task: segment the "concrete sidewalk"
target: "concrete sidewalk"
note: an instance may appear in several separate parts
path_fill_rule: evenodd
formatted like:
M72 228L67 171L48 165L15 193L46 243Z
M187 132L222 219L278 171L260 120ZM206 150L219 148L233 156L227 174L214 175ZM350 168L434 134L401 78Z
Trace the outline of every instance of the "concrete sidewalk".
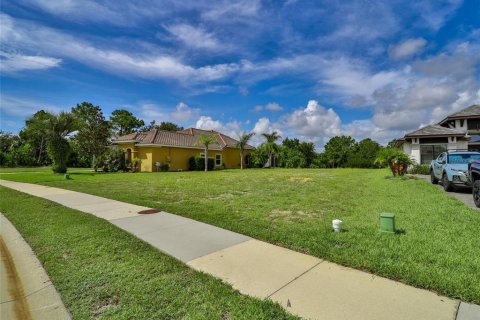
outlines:
M0 180L1 185L57 202L65 206L89 213L108 220L120 228L136 236L162 251L186 263L193 268L213 275L225 281L243 293L264 299L268 298L278 302L291 312L305 318L314 319L404 319L467 320L480 319L480 307L463 303L434 293L360 271L345 267L229 231L190 219L164 212L146 215L137 213L148 208L81 193L51 187Z

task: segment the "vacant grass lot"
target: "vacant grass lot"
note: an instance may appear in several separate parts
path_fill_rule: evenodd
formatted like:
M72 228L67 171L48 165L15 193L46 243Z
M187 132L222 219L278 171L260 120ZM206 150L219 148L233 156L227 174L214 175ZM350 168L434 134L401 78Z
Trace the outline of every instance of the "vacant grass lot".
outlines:
M4 179L38 183L75 190L160 209L212 224L320 257L328 260L432 290L448 296L480 304L480 212L471 209L424 181L409 179L386 179L389 174L386 170L332 169L274 169L270 170L229 170L206 173L202 172L115 174L72 173L72 181L50 173L2 175ZM394 235L378 233L380 212L391 212L396 213L398 234ZM347 231L339 234L331 232L331 220L335 218L341 218Z
M278 305L270 301L263 301L242 295L220 281L208 275L197 272L104 220L62 206L52 202L1 187L0 209L22 234L35 251L61 295L63 300L75 319L269 319L294 319Z

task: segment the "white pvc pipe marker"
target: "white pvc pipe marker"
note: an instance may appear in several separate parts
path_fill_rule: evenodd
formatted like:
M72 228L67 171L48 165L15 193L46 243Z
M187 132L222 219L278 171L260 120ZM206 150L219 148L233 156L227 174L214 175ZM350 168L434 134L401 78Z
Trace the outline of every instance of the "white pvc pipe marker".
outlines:
M342 228L343 221L338 219L334 219L336 220L332 220L332 226L334 231L337 232L341 232Z

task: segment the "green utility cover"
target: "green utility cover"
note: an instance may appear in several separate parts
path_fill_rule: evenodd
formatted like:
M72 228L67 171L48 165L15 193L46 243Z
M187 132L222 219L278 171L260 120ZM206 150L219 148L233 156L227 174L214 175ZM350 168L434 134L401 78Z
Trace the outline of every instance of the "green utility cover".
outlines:
M380 231L383 232L391 233L395 233L395 214L391 213L381 213L380 218Z

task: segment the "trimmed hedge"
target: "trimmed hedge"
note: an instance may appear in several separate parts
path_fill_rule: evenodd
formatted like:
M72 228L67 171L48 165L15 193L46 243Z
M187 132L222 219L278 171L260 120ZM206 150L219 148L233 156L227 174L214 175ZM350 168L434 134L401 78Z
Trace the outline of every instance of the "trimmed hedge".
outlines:
M422 164L417 164L412 167L410 171L411 174L418 174L429 175L430 173L430 165Z
M192 171L204 171L205 169L205 159L202 157L197 156L195 157L192 156L189 160L189 170ZM208 171L212 171L214 168L215 162L213 158L209 158L208 161Z

